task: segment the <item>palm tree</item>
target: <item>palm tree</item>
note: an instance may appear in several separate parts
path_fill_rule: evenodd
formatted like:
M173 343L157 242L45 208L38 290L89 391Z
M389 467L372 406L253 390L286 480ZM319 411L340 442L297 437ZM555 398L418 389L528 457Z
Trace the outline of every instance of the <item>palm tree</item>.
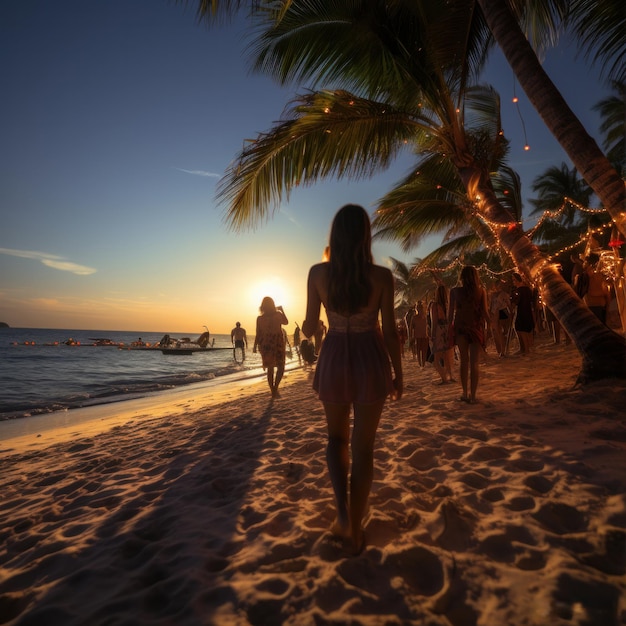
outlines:
M466 46L464 63L472 56L475 62L484 61L491 44L491 34L501 49L530 101L583 177L592 188L613 220L616 228L626 237L626 191L621 177L576 117L543 69L533 49L520 27L520 21L532 25L531 34L536 41L552 42L559 38L556 31L559 27L570 26L578 36L582 49L596 61L611 65L608 76L623 83L625 70L622 62L625 44L623 34L626 29L626 13L623 9L623 0L604 0L600 3L583 0L552 0L536 3L525 0L447 0L446 7L457 22L459 15L467 21L464 30L450 31L451 39L459 35ZM284 16L299 12L292 0L286 0L278 5L260 0L249 2L242 0L198 0L198 19L212 19L247 8L265 24L268 17L280 26L285 23ZM283 68L274 67L275 73L285 81L296 74L291 59L283 58ZM316 63L321 72L328 73L322 66L330 61L324 53L327 43L321 40L315 50L323 60ZM320 16L330 3L305 1L304 13L310 13L307 8L314 3ZM379 8L374 1L362 14L368 19L374 19ZM361 62L360 58L347 55L345 62ZM312 65L316 61L311 57L306 61ZM406 5L417 4L419 0L412 0ZM175 0L186 4L190 0ZM327 23L326 28L330 31L333 27Z
M483 248L487 250L486 262L500 270L506 255L499 247L497 240L490 228L482 221L472 215L473 207L456 169L448 159L444 159L439 155L427 155L418 164L415 170L399 183L380 200L373 223L375 238L399 241L404 251L409 251L421 243L424 237L443 232L443 243L414 266L414 271L421 272L433 267L449 265L452 259L469 255ZM518 175L502 163L497 163L497 169L490 174L493 186L500 202L519 221L521 217L521 183ZM493 120L498 128L499 120Z
M626 11L622 0L605 0L601 2L585 0L572 0L569 4L568 22L572 27L586 56L592 58L593 61L602 63L601 72L611 80L623 85L626 81L626 65L624 61L626 54Z
M571 226L578 220L579 216L576 207L572 202L564 204L567 198L582 206L588 206L593 192L584 181L580 179L576 170L570 168L563 162L560 168L556 166L551 166L533 180L531 188L534 192L539 194L538 198L529 200L534 207L530 215L542 214L549 211L553 213L560 212L559 221L566 226Z
M626 193L623 180L593 139L588 134L542 67L528 40L524 35L508 0L477 0L490 30L515 74L520 85L550 131L564 149L578 171L594 191L622 234L626 235ZM612 23L598 20L596 10L598 3L579 0L575 4L576 11L573 15L573 23L581 30L586 27L588 32L591 27L595 35L584 40L591 44L605 40L603 36L617 27L619 33L617 51L624 45L623 31L626 26L622 0L609 0L602 5L617 19ZM605 50L607 56L615 53L615 49L608 45ZM559 2L546 2L543 8L557 6ZM597 19L588 20L590 14Z
M410 267L404 263L392 257L392 270L395 280L395 297L396 295L395 309L402 318L410 308L414 306L417 301L424 298L428 292L432 291L433 287L433 282L430 277L416 276Z
M549 260L525 236L518 221L497 199L490 178L490 164L502 144L501 133L493 135L478 126L466 129L466 105L471 96L486 104L485 91L472 93L467 86L484 59L487 33L466 2L449 1L445 6L431 2L386 3L303 0L296 3L262 5L263 28L257 43L257 67L284 82L310 79L318 83L325 81L352 89L315 91L296 99L286 117L242 152L220 188L220 197L228 203L231 225L238 227L269 215L269 205L287 197L292 186L312 183L326 176L366 176L389 163L408 141L420 152L439 154L454 165L471 202L469 217L477 218L490 228L499 245L525 274L540 286L545 300L584 356L580 380L626 373L626 341L602 325L579 300Z
M593 192L579 176L576 170L562 163L560 168L556 166L549 167L532 182L532 190L538 193L538 197L529 199L534 208L531 214L541 214L538 221L527 234L543 251L550 254L550 258L568 270L571 266L571 254L575 251L582 252L588 239L588 234L611 224L607 213L600 209L587 209Z
M626 175L626 83L613 81L612 86L616 93L600 101L594 108L603 117L600 129L604 136L603 147L607 152L607 156L622 175Z
M385 5L317 1L299 2L271 15L271 26L263 32L257 49L258 67L283 81L310 79L342 83L354 90L320 90L299 97L274 128L242 151L220 187L220 197L229 204L229 219L235 227L269 215L270 205L289 195L289 190L298 184L311 184L326 176L366 176L387 165L409 141L419 153L435 154L452 164L468 196L465 218L478 220L489 229L498 244L542 290L546 304L553 310L584 356L581 380L624 373L626 354L625 340L600 324L580 301L555 268L525 236L517 219L498 200L490 178L491 164L502 149L503 136L490 125L472 122L469 111L500 105L492 90L467 87L467 80L478 63L474 55L465 53L465 38L450 35L470 26L464 11L425 3Z

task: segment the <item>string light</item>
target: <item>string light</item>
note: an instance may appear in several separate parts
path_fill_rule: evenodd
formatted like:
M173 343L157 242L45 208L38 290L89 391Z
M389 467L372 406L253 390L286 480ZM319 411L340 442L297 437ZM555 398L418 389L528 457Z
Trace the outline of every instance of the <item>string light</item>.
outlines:
M537 269L536 275L549 264L560 270L560 265L554 262L555 258L584 244L593 236L601 234L607 229L615 225L615 218L607 223L585 232L576 242L546 256ZM556 220L560 217L569 205L582 212L590 214L596 214L607 213L604 209L586 207L565 196L562 205L556 210L547 210L533 227L523 233L529 240L539 227L548 219ZM496 240L496 244L492 246L486 246L487 250L492 251L501 247L499 234L504 229L511 231L519 227L523 230L523 221L496 222L489 220L483 215L477 211L472 211L469 216L479 220L489 227ZM449 272L457 266L462 266L463 262L460 258L456 258L444 267L428 267L416 266L413 271L415 277L427 272L442 273ZM491 270L484 262L477 270L494 277L501 276L517 270L521 273L519 269L509 269L498 272ZM615 267L615 262L612 266L608 261L603 264L605 274L612 278L611 269ZM600 255L606 254L613 255L612 251L605 252Z
M516 94L516 80L514 76L513 83L513 98L512 100L515 105L521 122L524 138L525 143L524 148L525 151L529 151L530 147L528 142L525 125L521 112L519 105L519 100Z

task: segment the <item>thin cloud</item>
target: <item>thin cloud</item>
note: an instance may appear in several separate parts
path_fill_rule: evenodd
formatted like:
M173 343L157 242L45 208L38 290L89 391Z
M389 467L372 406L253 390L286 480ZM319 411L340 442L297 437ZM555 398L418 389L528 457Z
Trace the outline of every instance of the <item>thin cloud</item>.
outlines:
M279 213L285 216L287 220L297 226L301 226L300 222L298 221L290 210L286 209L282 206L279 211Z
M210 178L221 178L221 174L211 172L202 170L189 170L181 168L174 168L179 171L193 175Z
M59 256L37 251L9 249L7 248L0 248L0 254L3 254L16 257L37 260L41 262L45 266L62 271L67 271L79 275L90 275L96 272L96 269L71 262Z

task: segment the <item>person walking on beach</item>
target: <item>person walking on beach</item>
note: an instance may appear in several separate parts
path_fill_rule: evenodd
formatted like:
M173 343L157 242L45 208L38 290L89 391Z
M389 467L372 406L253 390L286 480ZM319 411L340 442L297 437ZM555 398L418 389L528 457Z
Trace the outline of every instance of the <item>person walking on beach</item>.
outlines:
M234 359L237 348L241 348L242 354L242 360L245 360L245 350L248 346L246 329L242 328L240 322L236 322L236 326L232 329L231 334L231 341L234 347L233 350L233 357Z
M267 380L273 398L279 398L278 388L283 376L285 367L285 340L282 326L288 324L288 320L281 306L276 306L274 300L270 297L265 297L262 301L260 308L261 315L257 317L255 341L253 347L253 352L256 353L258 348L261 354L263 368L267 370Z
M497 353L501 357L506 356L508 351L508 338L511 322L511 300L509 295L504 288L504 281L498 280L492 285L489 297L489 308L491 331Z
M424 303L421 299L416 306L415 313L411 321L411 327L414 345L414 355L417 359L419 366L423 368L426 365L428 354L429 341L428 336L428 319Z
M518 354L529 354L533 343L533 333L535 326L535 316L533 292L524 282L520 274L513 273L514 290L512 294L512 302L516 308L516 312L514 326L519 342L519 350Z
M373 264L371 249L371 229L369 217L362 206L346 205L337 212L331 227L329 261L314 265L308 275L306 318L301 329L307 337L313 335L318 326L321 304L325 306L329 327L317 362L313 386L323 404L326 417L328 438L326 458L337 509L337 518L331 529L332 533L347 543L351 553L359 554L366 544L362 522L365 515L373 477L373 451L376 433L386 398L400 399L403 391L402 363L394 316L394 284L391 270ZM353 429L350 437L350 411L354 413ZM382 316L382 333L378 322L379 312Z
M296 322L293 337L294 347L300 363L302 362L302 359L300 351L301 339L301 335L300 337L301 330L298 324Z
M444 284L439 284L436 289L434 298L429 305L428 314L430 322L431 336L431 350L434 358L433 363L436 370L441 378L441 384L445 384L453 381L452 368L454 360L454 347L450 337L448 315L449 303L448 290Z
M584 273L587 277L586 284L586 290L582 298L588 307L601 322L606 325L607 313L611 299L609 287L598 267L600 256L596 253L590 253L585 260Z
M400 345L401 357L404 358L405 354L405 347L408 337L408 331L404 319L399 319L397 322L397 329Z
M476 395L479 379L479 358L484 350L485 338L485 325L489 319L486 292L480 281L477 269L472 266L464 266L460 275L461 285L453 288L450 294L450 310L451 320L454 330L455 342L459 349L460 367L460 374L462 389L461 402L476 403ZM468 377L469 379L469 394L468 391Z

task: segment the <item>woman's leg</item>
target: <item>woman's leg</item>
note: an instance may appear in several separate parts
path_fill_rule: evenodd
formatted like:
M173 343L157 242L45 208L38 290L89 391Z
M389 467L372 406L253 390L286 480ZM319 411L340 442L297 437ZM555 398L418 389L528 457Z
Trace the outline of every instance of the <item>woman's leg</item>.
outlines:
M527 354L530 350L531 339L532 334L524 331L517 331L520 344L520 350L522 354Z
M445 363L445 352L435 352L434 357L433 364L443 383L447 382Z
M328 440L326 452L327 465L335 497L337 513L337 520L332 531L347 537L350 533L350 522L348 506L348 476L350 463L349 452L350 404L324 403L327 425Z
M457 337L457 344L459 349L460 365L460 377L462 388L462 399L468 399L468 383L469 361L469 344L467 338L459 334Z
M274 382L274 395L278 397L278 387L282 379L284 372L285 366L285 362L279 361L276 367L276 374Z
M354 550L359 551L363 546L363 538L362 521L367 509L367 504L373 478L373 451L376 433L384 404L384 400L376 404L360 405L354 405L355 417L351 443L352 461L352 467L350 481L350 498L349 503L351 534Z
M454 351L454 348L450 348L443 353L444 357L444 369L448 379L451 381L453 380Z
M511 319L507 318L506 320L501 320L501 326L503 338L503 349L502 356L507 356L508 354L510 338L511 330Z
M479 362L482 351L482 347L478 342L474 342L469 345L470 376L470 392L469 399L472 403L476 401L476 393L479 380Z
M425 367L428 352L429 344L428 337L423 337L425 338L420 338L419 357L419 363L421 367Z
M492 317L491 327L497 353L501 356L504 351L504 345L505 339L501 322L500 323L499 314Z
M270 364L267 368L267 380L270 390L273 395L274 385L274 366Z

